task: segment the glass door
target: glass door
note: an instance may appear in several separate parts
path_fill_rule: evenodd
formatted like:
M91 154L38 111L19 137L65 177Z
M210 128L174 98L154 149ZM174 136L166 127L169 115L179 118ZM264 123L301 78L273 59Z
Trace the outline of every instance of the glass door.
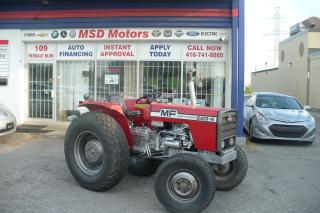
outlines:
M94 61L59 61L57 64L57 97L56 101L57 109L57 119L61 121L70 121L78 115L77 107L80 100L84 100L84 95L89 95L92 99L94 96Z
M53 89L52 91L53 79L53 64L40 63L38 64L28 64L28 74L29 78L28 81L29 92L28 109L29 107L28 114L28 118L45 119L53 119L53 113L52 109L53 103L52 95Z

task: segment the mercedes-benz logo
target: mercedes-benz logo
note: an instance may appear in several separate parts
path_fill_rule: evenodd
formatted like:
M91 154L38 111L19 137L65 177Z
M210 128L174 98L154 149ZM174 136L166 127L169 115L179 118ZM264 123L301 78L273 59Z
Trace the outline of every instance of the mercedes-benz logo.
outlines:
M67 37L67 32L65 31L61 31L60 34L61 37L63 38Z
M51 33L51 37L55 39L56 38L59 36L59 32L55 30Z

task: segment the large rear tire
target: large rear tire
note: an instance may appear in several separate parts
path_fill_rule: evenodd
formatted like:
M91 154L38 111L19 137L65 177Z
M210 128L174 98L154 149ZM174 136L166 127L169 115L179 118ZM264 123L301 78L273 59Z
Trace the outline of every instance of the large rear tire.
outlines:
M206 208L214 197L216 184L215 181L215 177L209 164L199 157L192 154L177 154L164 161L159 167L155 176L154 187L155 193L158 199L169 212L182 212L186 213L191 212L199 212Z
M99 191L103 191L111 188L120 182L127 170L129 155L127 140L125 135L121 127L113 118L108 115L101 113L88 112L88 113L83 114L71 123L66 133L64 146L65 158L71 173L80 185L90 190Z
M238 186L244 179L246 175L248 166L247 160L246 156L244 152L240 147L236 146L235 147L236 151L237 149L237 159L234 160L224 165L222 165L212 164L213 170L216 176L217 186L217 190L220 191L227 191L232 189Z

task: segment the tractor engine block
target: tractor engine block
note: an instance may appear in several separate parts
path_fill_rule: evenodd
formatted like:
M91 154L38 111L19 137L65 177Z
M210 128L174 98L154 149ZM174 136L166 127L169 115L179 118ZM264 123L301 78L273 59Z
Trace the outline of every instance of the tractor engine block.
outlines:
M166 128L160 128L151 129L147 127L131 127L131 132L133 140L133 150L142 154L145 154L149 156L153 155L156 152L161 152L165 155L169 156L175 153L179 152L183 149L190 149L193 144L189 132L188 126L179 124L173 124Z

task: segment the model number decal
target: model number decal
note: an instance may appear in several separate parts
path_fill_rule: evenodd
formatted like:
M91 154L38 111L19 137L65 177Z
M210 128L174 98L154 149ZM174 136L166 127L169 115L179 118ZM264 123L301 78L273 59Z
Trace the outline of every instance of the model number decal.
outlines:
M197 120L202 121L212 122L216 122L216 117L206 116L197 116Z
M216 117L210 116L206 116L187 114L182 114L178 113L178 110L174 109L160 109L160 112L151 112L151 116L156 117L173 118L186 120L190 120L206 122L216 122Z

